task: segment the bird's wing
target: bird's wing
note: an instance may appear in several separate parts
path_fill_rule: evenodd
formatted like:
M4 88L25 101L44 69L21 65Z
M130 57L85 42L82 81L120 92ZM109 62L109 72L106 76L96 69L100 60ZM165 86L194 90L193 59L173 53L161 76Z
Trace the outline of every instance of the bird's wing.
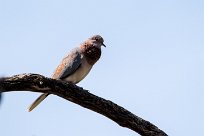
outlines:
M72 50L68 53L69 54L65 56L60 64L59 66L58 64L58 66L54 72L52 76L52 78L57 79L62 79L70 75L76 71L80 66L81 64L81 60L83 56L82 56L80 52L80 48L76 48Z

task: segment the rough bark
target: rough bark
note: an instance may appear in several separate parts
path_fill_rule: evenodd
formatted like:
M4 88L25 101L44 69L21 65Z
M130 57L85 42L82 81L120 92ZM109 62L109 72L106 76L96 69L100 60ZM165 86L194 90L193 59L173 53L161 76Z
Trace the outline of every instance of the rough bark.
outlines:
M17 75L10 77L0 78L0 92L21 91L27 91L48 93L56 95L74 103L103 115L112 120L121 126L124 127L128 128L138 133L143 136L167 136L167 134L154 125L147 121L137 116L120 106L116 104L109 100L107 100L90 93L89 91L75 85L66 83L66 82L49 78L47 78L41 75L35 74L19 74L21 75Z

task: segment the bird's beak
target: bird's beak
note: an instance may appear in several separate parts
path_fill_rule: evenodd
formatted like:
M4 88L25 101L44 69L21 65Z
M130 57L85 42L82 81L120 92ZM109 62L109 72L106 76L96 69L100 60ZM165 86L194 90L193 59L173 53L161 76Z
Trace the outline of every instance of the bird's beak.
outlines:
M105 43L104 45L103 43L102 46L106 47Z

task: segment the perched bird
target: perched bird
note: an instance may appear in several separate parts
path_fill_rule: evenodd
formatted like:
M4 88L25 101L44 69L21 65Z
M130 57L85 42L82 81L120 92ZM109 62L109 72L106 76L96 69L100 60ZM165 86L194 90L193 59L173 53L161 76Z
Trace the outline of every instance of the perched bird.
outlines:
M89 73L89 72L93 66L99 59L101 55L101 46L102 46L106 47L103 42L104 42L103 38L99 35L95 35L91 37L87 39L87 40L80 44L80 46L75 48L68 53L62 60L54 72L52 76L53 79L58 79L74 84L76 84L86 77L85 76ZM41 102L49 95L49 93L45 93L41 95L29 106L28 110L29 112L31 111Z

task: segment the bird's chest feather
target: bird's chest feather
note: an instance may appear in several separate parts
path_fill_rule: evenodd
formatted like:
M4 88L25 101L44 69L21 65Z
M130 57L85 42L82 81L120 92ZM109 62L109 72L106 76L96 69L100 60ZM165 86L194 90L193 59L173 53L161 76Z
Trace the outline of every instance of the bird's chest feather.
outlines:
M84 52L84 56L86 57L87 61L90 65L94 65L99 59L101 55L101 49L93 46L87 46Z

